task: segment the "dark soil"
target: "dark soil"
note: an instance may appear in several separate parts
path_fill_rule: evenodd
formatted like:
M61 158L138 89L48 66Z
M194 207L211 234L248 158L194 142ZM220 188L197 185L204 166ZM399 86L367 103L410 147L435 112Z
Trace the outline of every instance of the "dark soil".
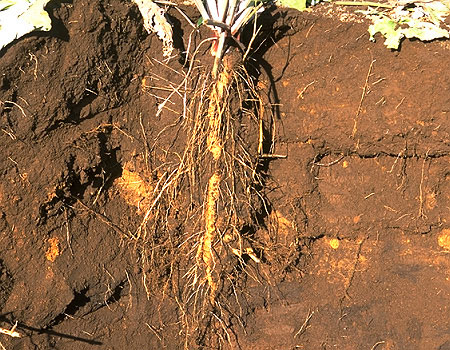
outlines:
M258 225L247 223L260 263L247 258L234 276L239 283L220 314L215 308L198 317L188 306L186 276L193 262L187 252L184 260L176 256L192 239L187 233L198 227L199 214L190 220L182 219L183 203L175 215L168 216L164 227L151 226L145 240L135 235L152 200L156 178L173 167L188 137L180 125L185 103L181 89L174 92L188 69L184 51L191 50L210 34L205 29L194 31L176 9L169 10L176 34L174 57L165 61L158 37L145 33L137 7L126 1L92 2L74 0L49 7L54 27L50 33L30 34L0 52L1 149L0 166L0 328L10 328L17 320L21 339L0 335L0 342L8 349L167 349L200 348L285 349L450 350L450 81L448 41L405 41L398 52L388 51L379 36L376 43L368 42L367 23L341 21L332 7L319 5L310 13L274 9L260 20L263 25L247 67L273 119L266 136L274 140L270 152L279 155L263 162L264 188L259 189L267 205ZM202 85L194 79L212 61L205 45L196 58L190 88ZM241 122L248 143L258 142L258 128ZM196 21L196 10L183 8L190 17ZM158 107L168 98L160 113Z

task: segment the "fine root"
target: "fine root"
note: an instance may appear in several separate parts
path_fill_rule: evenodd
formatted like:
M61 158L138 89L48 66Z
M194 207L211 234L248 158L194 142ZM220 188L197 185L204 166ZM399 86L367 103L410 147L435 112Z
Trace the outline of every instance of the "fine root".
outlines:
M202 67L197 65L195 54L191 56L191 66L183 79L184 84L172 84L183 97L184 104L182 118L169 127L178 129L177 134L185 135L182 146L172 149L158 149L159 142L155 142L146 152L146 160L152 179L149 189L150 200L141 200L141 208L145 208L142 221L133 236L139 244L144 273L144 283L148 296L157 293L174 299L180 310L180 320L186 339L185 348L210 341L206 331L215 325L224 332L218 337L223 342L230 342L233 334L225 332L234 318L243 325L240 293L247 277L259 282L258 274L246 268L250 260L255 264L260 263L263 249L252 237L262 221L256 217L269 214L261 190L264 180L259 171L264 139L264 105L242 63L242 57L233 55L223 57L223 66L215 79ZM164 128L156 139L162 139L162 134L172 129Z

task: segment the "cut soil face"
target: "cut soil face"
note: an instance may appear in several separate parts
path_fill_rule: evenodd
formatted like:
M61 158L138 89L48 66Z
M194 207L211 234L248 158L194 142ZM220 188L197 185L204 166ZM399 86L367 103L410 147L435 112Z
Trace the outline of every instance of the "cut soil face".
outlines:
M133 349L232 348L253 349L450 349L450 221L450 125L449 72L446 65L449 47L446 41L431 42L405 41L398 53L387 50L379 37L376 43L368 42L367 23L339 21L335 7L318 5L311 14L275 9L260 20L264 27L246 67L265 105L263 152L273 156L258 160L259 124L245 114L233 121L242 143L258 162L264 186L256 189L263 199L253 201L239 228L241 257L228 250L222 273L230 279L223 283L222 310L210 306L207 287L195 290L187 278L195 264L195 249L202 226L202 207L210 164L196 163L199 186L182 185L173 204L151 207L164 178L178 163L189 137L183 118L190 101L197 101L203 89L209 89L200 78L212 61L206 44L199 48L188 84L181 84L190 68L185 56L211 34L206 30L194 31L175 9L168 10L175 27L177 57L165 61L159 40L144 31L137 7L127 2L72 2L49 8L55 28L49 33L28 35L0 52L1 149L0 168L0 289L1 327L10 328L17 320L21 338L0 337L6 349ZM192 20L198 18L193 8L182 8ZM150 212L148 224L142 229L143 217ZM166 221L154 219L167 212Z

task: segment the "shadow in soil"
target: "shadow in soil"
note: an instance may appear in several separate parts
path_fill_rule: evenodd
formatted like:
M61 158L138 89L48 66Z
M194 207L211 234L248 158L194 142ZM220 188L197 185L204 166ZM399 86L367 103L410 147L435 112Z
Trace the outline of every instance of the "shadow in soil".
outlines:
M273 135L274 125L274 119L281 120L279 107L280 101L275 83L282 77L274 78L272 65L264 59L265 53L287 35L293 28L290 17L285 12L280 10L273 6L261 14L258 18L256 25L253 23L246 25L248 30L244 30L241 39L244 46L252 48L244 63L244 67L253 81L254 86L259 87L260 82L264 88L259 90L267 90L266 96L262 96L264 105L269 107L270 112L268 116L262 116L264 119L262 127L262 142L256 172L258 173L260 181L255 186L254 190L259 193L264 192L265 185L270 176L269 173L269 167L271 162L279 158L279 156L273 154L274 148L273 141L277 135ZM265 195L262 199L264 210L260 211L256 213L256 222L258 226L263 227L268 216L273 210L272 206ZM256 230L251 227L247 229L247 235L254 236ZM288 52L283 71L286 69L290 61L290 53ZM264 261L262 250L258 250L257 255ZM252 25L257 28L257 32L251 29ZM265 79L269 86L265 86Z
M32 327L27 325L23 323L17 323L16 329L25 333L29 337L35 335L44 334L50 337L54 337L68 339L80 342L98 346L102 345L103 343L99 341L84 338L75 336L69 334L57 332L50 329ZM6 315L0 316L0 321L7 322L11 324L15 323L10 321L12 320L8 320Z
M269 81L268 92L269 102L272 107L272 111L278 120L280 119L279 112L279 97L276 88L276 82L282 77L275 78L272 72L273 68L269 62L264 59L265 53L278 42L286 36L289 32L293 30L293 25L289 22L293 20L287 16L286 12L278 10L275 6L261 14L258 18L256 25L258 31L255 37L254 30L244 30L241 40L245 47L251 46L253 50L250 53L245 63L245 66L251 77L255 80L256 85L264 73ZM288 66L290 61L290 52L288 52L287 58L284 64L283 73ZM255 24L249 24L247 27L253 26Z

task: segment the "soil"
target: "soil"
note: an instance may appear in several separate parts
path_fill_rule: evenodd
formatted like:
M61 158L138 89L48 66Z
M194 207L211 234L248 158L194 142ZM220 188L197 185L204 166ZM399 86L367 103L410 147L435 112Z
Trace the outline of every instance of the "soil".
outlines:
M404 40L399 51L386 50L380 36L375 43L368 41L367 22L349 19L331 5L317 5L311 13L273 8L260 18L261 27L246 67L265 105L264 150L270 155L259 162L264 184L258 189L264 205L246 216L240 229L247 254L228 262L234 267L229 275L232 292L211 308L206 289L196 291L187 278L193 266L206 182L197 190L181 191L175 205L158 207L158 213L167 213L166 221L144 220L146 213L153 213L160 180L174 169L189 137L182 120L193 94L206 88L198 75L212 62L207 45L199 43L211 34L204 28L194 30L174 7L167 11L174 26L175 51L168 61L156 36L145 32L137 7L128 1L72 1L49 6L54 28L48 33L32 33L0 51L1 150L0 165L0 327L10 329L16 321L20 339L0 334L0 341L6 349L171 349L196 348L285 349L450 350L450 73L448 67L449 42ZM239 133L257 159L259 125L242 119ZM194 8L180 6L192 20L198 19ZM194 63L188 83L183 80L189 70L189 61ZM185 54L201 47L193 61ZM191 217L183 217L189 201ZM199 161L196 168L209 167ZM193 294L199 303L190 303Z

